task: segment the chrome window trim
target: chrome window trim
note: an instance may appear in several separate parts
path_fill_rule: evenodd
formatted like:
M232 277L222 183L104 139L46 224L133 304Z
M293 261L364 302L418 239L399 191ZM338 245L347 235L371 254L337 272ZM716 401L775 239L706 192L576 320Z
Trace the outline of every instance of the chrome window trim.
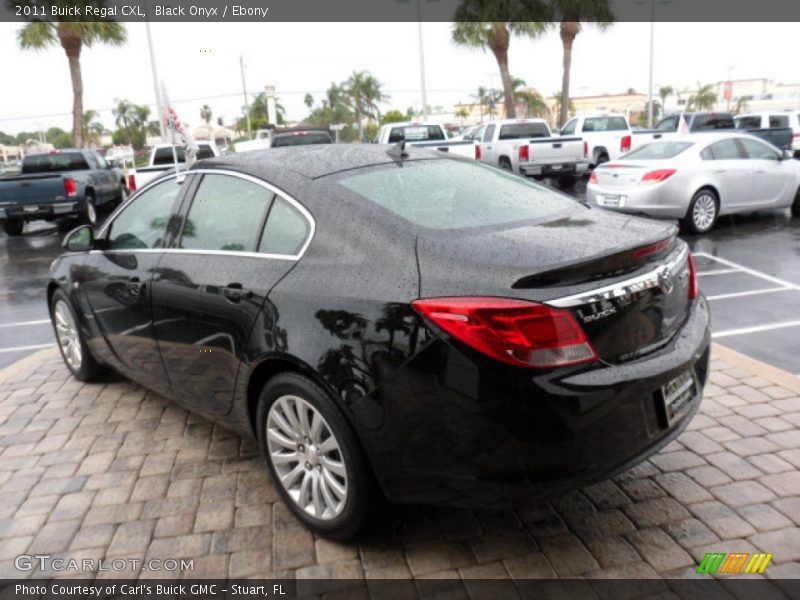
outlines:
M149 183L134 194L113 213L103 226L97 237L102 237L119 213L141 193L156 185L165 181L170 178L183 176L183 178L197 174L206 174L225 175L238 177L264 187L294 207L306 220L309 226L309 231L303 244L297 254L272 254L255 252L170 248L136 249L96 250L90 251L90 253L113 253L118 252L129 253L138 252L151 253L158 252L165 253L211 255L238 256L254 258L261 258L298 261L303 256L314 237L316 230L316 223L314 217L304 206L285 191L259 178L240 172L223 169L204 168L174 173L161 179Z
M588 291L543 302L551 306L561 308L568 308L596 302L605 299L620 297L630 294L632 288L636 291L641 291L659 286L662 274L666 271L671 272L686 260L689 252L687 245L683 244L676 257L647 273L619 282Z

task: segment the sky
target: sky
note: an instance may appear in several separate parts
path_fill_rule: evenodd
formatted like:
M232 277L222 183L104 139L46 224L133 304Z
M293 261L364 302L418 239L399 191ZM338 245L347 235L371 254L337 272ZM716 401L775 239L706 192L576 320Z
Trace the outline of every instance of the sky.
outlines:
M290 120L300 120L308 114L302 98L310 92L318 104L330 83L344 80L355 70L368 70L382 82L390 99L382 109L421 106L417 23L151 23L158 72L181 119L192 127L201 124L199 109L205 103L229 125L240 115L243 102L239 56L244 56L246 83L251 95L273 84ZM785 83L800 82L796 57L797 23L655 23L654 87L669 85L683 89L727 79L766 78ZM60 46L41 52L19 50L15 37L20 24L0 22L0 131L11 134L53 127L70 130L72 95L66 57ZM646 93L648 84L650 23L618 23L604 32L587 25L578 36L573 53L571 95L623 93L630 88ZM128 43L120 48L97 46L82 51L84 108L98 110L105 126L113 129L112 107L116 98L154 106L155 98L144 23L127 23ZM423 33L428 103L450 109L455 102L467 101L479 85L501 88L497 65L491 53L455 46L450 40L450 23L423 23ZM561 88L562 49L557 27L538 39L512 38L509 57L510 71L547 96Z

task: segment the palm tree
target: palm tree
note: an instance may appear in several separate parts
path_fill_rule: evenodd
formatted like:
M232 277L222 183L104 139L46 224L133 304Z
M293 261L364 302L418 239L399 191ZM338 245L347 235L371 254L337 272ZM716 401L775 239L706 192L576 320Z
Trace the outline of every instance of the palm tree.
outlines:
M115 99L116 107L112 109L112 113L115 118L115 124L125 132L126 142L131 143L131 132L130 125L135 117L133 104L126 100Z
M694 95L690 100L693 104L694 108L699 111L713 109L717 101L717 95L713 88L713 84L700 85L698 82L698 89Z
M555 103L555 113L560 116L564 113L562 99L562 92L555 92L553 96ZM564 121L568 118L570 113L574 113L576 109L575 108L574 102L570 99L567 104L567 108L566 112L567 116Z
M517 92L516 95L520 105L522 106L525 118L536 117L545 117L549 111L546 103L542 96L535 90L529 89Z
M476 101L478 105L479 109L480 123L483 119L483 109L484 105L488 102L488 98L487 89L481 85L477 89L476 93L469 96Z
M64 50L68 59L73 95L73 124L72 133L74 147L83 147L83 85L80 61L80 54L83 46L89 48L96 43L100 43L116 46L122 45L127 39L126 30L122 24L112 21L51 21L37 20L26 23L17 33L18 41L22 49L43 50L59 43ZM60 4L57 0L45 0L42 4L46 8ZM104 5L103 0L97 0L91 3L96 6Z
M749 107L748 102L745 96L741 96L736 98L734 109L735 114L740 114L748 111Z
M453 25L452 38L456 44L483 50L490 49L497 62L501 76L506 117L511 119L516 117L513 85L508 62L508 51L512 35L523 35L531 37L537 37L547 29L547 23L530 21L520 22L476 21L471 19L477 9L483 17L491 17L494 10L491 3L485 4L483 8L476 2L464 1L457 11L458 22Z
M367 71L354 71L348 80L344 82L341 88L347 100L349 106L354 112L360 133L362 133L362 118L366 117L370 121L380 118L380 111L377 104L390 98L381 91L382 84Z
M666 106L666 102L667 98L675 93L675 90L670 86L663 86L659 88L658 93L661 100L661 105L663 111Z
M311 94L307 93L304 97L304 103L310 111L312 107L314 102L314 98Z
M200 108L200 113L201 119L207 124L205 125L210 125L211 120L213 115L212 110L206 103Z
M469 116L469 112L466 108L462 106L455 111L455 116L460 118L461 124L462 126L464 122L464 119L468 117Z
M98 144L104 129L101 122L98 121L99 114L94 110L90 109L84 112L82 122L82 137L84 145Z

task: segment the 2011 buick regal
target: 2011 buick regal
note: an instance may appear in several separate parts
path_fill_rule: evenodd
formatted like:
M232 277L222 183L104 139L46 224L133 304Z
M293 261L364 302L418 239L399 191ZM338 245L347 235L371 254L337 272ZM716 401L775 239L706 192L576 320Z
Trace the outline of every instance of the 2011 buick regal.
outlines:
M47 295L57 338L67 366L78 380L94 380L107 366L215 421L256 438L284 502L313 530L340 539L356 533L381 490L391 501L463 505L502 505L555 493L615 474L653 453L680 433L698 408L709 365L709 311L698 290L691 256L671 225L594 209L499 169L429 151L378 146L308 146L206 160L188 173L163 177L129 198L96 234L85 225L66 236L66 252L54 264Z

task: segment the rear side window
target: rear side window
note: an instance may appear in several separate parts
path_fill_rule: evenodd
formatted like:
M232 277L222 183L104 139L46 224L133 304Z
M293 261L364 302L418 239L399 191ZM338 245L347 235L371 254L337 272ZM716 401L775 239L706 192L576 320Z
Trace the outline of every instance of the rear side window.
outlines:
M735 123L731 115L696 115L693 120L691 126L691 131L699 131L721 129L735 129Z
M184 224L180 248L216 251L255 251L265 219L274 195L270 190L254 182L233 176L212 174L204 176L196 192Z
M390 132L388 143L396 143L404 140L412 142L415 141L440 141L446 139L441 127L437 126L402 126L400 127L393 127Z
M625 119L621 117L592 117L586 119L584 123L583 132L604 131L612 131L627 130Z
M321 132L313 133L300 132L295 134L289 134L276 136L273 140L272 147L281 147L305 145L328 144L333 143L329 135Z
M277 195L268 216L259 244L258 251L263 253L294 256L300 252L309 234L309 222L293 205Z
M778 128L789 127L789 115L769 115L769 128Z
M706 160L734 160L743 158L740 153L739 148L733 139L726 139L712 144L701 153L701 157Z
M518 123L516 124L506 124L501 126L499 136L499 140L510 140L545 137L549 137L549 132L547 126L541 123Z
M662 159L669 159L678 155L694 144L690 142L654 142L633 150L625 155L625 159L655 160Z
M736 127L739 129L756 129L761 128L761 116L747 116L745 117L736 117L735 119Z
M21 174L33 174L42 173L87 170L89 169L89 165L83 154L79 152L60 152L51 154L40 154L30 155L24 158L21 170Z
M174 155L172 147L162 147L156 149L153 160L153 165L157 165L174 164L175 160L175 156L177 156L177 162L181 163L185 163L185 149L182 147L176 147Z
M418 226L430 229L460 229L501 225L556 216L571 208L575 202L548 189L513 174L476 162L449 160L420 160L403 162L401 166L393 164L367 168L340 175L337 181L338 185Z
M173 205L180 189L176 178L172 177L162 182L156 184L139 194L116 218L111 224L108 235L108 248L112 250L125 250L163 248L167 226Z

